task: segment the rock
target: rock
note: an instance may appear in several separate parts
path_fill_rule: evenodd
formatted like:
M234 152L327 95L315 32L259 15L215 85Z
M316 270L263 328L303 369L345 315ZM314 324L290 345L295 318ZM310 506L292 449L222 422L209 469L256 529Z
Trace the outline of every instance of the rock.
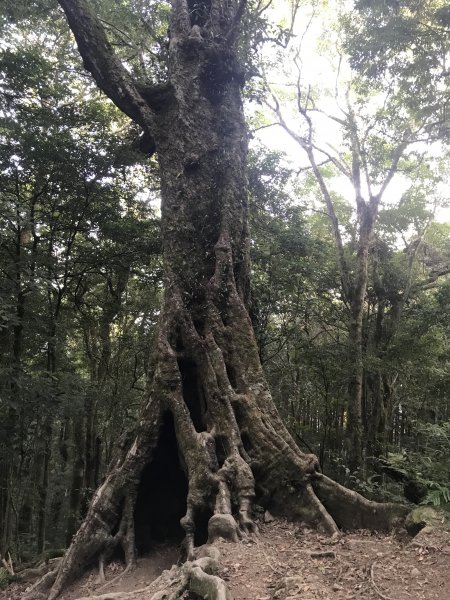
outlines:
M288 600L294 598L298 598L303 586L304 582L303 578L299 576L285 576L278 582L277 586L277 590L273 593L273 598L276 599Z
M266 510L264 514L264 522L266 523L270 523L274 521L275 520L274 518L268 510Z
M423 527L415 537L414 535L413 545L419 547L424 545L426 546L429 541L430 537L432 537L436 532L438 528L427 525L427 526Z
M415 566L411 571L411 576L414 577L418 577L420 576L420 572Z
M343 589L343 587L336 583L334 583L332 587L332 590L335 591L339 591Z
M409 513L406 518L405 523L405 528L411 536L416 536L424 527L429 526L434 527L439 525L442 520L442 515L436 510L429 506L420 506Z

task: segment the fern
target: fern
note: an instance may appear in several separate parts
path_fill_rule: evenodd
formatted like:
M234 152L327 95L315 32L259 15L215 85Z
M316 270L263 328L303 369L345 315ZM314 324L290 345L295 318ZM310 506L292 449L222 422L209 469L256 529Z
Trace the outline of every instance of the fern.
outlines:
M434 482L431 486L435 489L430 489L426 497L421 504L431 504L434 506L441 506L450 503L450 488L446 487Z

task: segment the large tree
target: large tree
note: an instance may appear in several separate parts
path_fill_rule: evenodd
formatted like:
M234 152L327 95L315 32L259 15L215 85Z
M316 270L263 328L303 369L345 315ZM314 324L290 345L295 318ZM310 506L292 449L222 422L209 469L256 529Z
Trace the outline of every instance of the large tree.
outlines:
M232 539L255 531L251 509L256 496L259 504L335 534L339 526L387 529L405 511L400 507L370 502L321 475L316 457L301 453L276 412L262 369L248 310L249 284L246 159L247 139L240 94L245 75L238 59L239 30L247 4L242 0L171 0L166 82L151 85L133 78L113 50L99 17L87 0L60 0L84 62L99 86L119 108L143 129L142 142L148 152L156 151L161 172L162 224L165 278L156 349L157 364L137 431L122 444L104 482L94 495L86 517L58 569L48 574L28 595L54 599L85 566L99 557L101 564L119 544L129 566L135 562L135 546L144 550L163 528L183 535L184 558L192 558L195 545L220 536Z

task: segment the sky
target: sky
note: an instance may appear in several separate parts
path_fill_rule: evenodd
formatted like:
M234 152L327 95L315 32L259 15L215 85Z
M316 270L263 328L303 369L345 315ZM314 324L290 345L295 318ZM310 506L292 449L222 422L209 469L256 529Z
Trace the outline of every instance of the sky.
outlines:
M294 106L295 88L293 84L297 81L298 71L293 59L298 47L301 47L297 64L301 64L301 78L306 87L319 88L323 91L317 96L317 105L326 112L338 117L342 115L336 102L336 97L341 106L345 106L345 91L351 72L344 56L340 62L334 50L338 42L338 35L332 24L334 17L333 8L313 14L309 3L305 3L300 9L294 25L294 37L287 51L281 51L267 45L265 49L267 61L274 65L266 71L266 77L281 106L283 116L290 128L298 132L302 132L302 119ZM261 143L271 149L285 152L287 162L296 169L303 168L308 165L306 154L279 124L254 131L252 144L256 145ZM324 116L318 114L313 115L317 145L334 154L332 147L342 151L342 139L340 125ZM384 201L389 204L396 204L409 185L405 177L399 176L393 179L386 191ZM442 222L450 222L450 207L444 205L450 200L450 182L439 187L439 193L443 202L439 202L435 214L435 220ZM346 199L350 204L354 205L354 191L351 183L342 176L333 180L333 189ZM289 3L279 0L273 6L271 15L274 20L289 23ZM277 122L276 116L266 107L263 117L258 118L266 125ZM251 106L249 112L251 118L260 109ZM427 149L423 144L416 149L423 152ZM440 152L440 148L436 147L433 152L436 157Z

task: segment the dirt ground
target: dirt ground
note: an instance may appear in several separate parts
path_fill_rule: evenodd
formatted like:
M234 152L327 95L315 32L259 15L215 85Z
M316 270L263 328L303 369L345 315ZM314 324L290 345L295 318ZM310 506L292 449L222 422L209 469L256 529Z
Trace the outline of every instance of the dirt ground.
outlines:
M438 531L422 532L416 537L376 535L363 531L344 534L336 541L304 528L279 520L260 525L260 536L236 544L220 541L218 545L222 556L219 574L227 583L235 600L377 600L450 600L450 533ZM151 554L139 560L137 569L112 582L123 571L120 563L112 563L106 570L107 585L100 589L95 572L88 573L61 596L62 600L71 600L113 592L137 590L129 599L150 600L153 590L139 591L149 585L164 569L168 569L177 560L177 548L170 546L157 546ZM13 584L0 594L0 600L20 600L25 585Z

